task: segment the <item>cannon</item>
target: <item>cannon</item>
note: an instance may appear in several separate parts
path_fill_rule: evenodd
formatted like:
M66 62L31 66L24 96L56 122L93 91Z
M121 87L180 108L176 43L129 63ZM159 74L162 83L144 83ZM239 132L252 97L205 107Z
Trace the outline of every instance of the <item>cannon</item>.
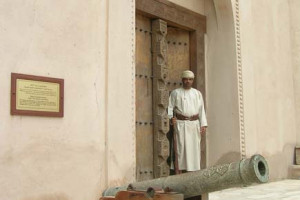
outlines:
M197 171L155 179L144 181L132 183L128 185L119 187L115 187L109 188L103 192L103 196L115 196L117 192L130 189L134 190L138 190L145 191L150 188L160 188L166 191L181 193L187 198L201 195L202 194L216 191L233 187L245 186L250 185L254 183L266 183L269 178L269 170L268 165L265 159L260 155L254 155L248 159L243 159L238 162L233 162L233 163L214 166L209 168Z

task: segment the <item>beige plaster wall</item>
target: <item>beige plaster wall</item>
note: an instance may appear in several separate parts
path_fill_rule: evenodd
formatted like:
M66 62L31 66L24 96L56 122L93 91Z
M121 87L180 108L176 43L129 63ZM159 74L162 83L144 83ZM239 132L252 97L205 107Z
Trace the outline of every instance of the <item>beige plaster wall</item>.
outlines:
M207 84L207 100L206 98L208 121L209 125L207 137L208 166L235 161L240 159L240 146L238 104L237 75L234 24L232 7L230 0L212 1L214 0L205 0L205 14L207 17L207 28L205 52L206 56Z
M299 145L300 134L296 130L296 115L298 128L300 127L299 106L300 98L299 87L300 83L299 68L299 14L299 1L295 0L286 1L282 0L268 0L264 1L254 0L239 1L239 16L235 16L237 13L236 0L223 0L219 1L204 0L204 13L207 17L206 51L207 89L207 110L209 125L207 141L208 149L208 166L236 160L241 158L239 115L237 68L237 60L235 27L234 20L240 20L242 52L243 86L244 99L240 102L244 105L245 128L246 134L245 144L247 157L259 153L266 157L270 166L270 176L272 180L287 177L288 165L292 164L293 158L293 149L297 141ZM189 9L194 7L180 1L181 5Z
M296 121L297 125L296 128L297 138L296 142L299 147L300 145L300 16L299 12L300 6L300 1L296 0L289 0L290 15L291 33L290 31L291 36L292 60L294 79L294 89L295 99Z
M107 63L108 67L106 71L107 77L107 86L106 91L107 97L106 101L107 111L106 137L107 145L107 166L108 186L118 186L123 184L127 184L135 180L135 166L136 162L135 157L136 153L135 142L135 62L134 58L135 52L135 0L118 1L120 0L107 0L109 13L108 17L108 43L106 51L108 52Z
M293 150L295 145L300 143L300 135L295 126L300 127L300 104L299 47L299 32L300 18L298 12L299 8L299 0L268 0L264 1L254 0L239 1L239 16L237 16L237 5L235 0L204 0L204 13L207 17L206 51L207 89L207 110L209 125L207 141L208 145L208 166L240 159L241 155L239 117L237 66L236 38L235 31L236 25L234 20L240 20L242 53L243 85L243 91L244 97L241 103L244 107L245 127L246 136L245 143L247 157L259 153L266 157L269 163L271 180L287 177L288 166L293 162ZM190 4L191 1L184 2L172 1L192 10L195 5Z
M10 0L0 2L0 86L1 92L0 115L0 199L20 200L49 199L73 200L92 199L98 199L102 190L111 185L116 185L134 180L135 151L134 136L134 86L133 82L134 72L133 58L134 26L134 1L100 0L33 1ZM61 118L14 116L10 116L10 76L12 72L61 78L65 79L65 116Z
M283 178L287 178L287 173L288 165L292 164L293 158L293 151L296 141L296 128L293 74L290 27L289 2L284 0L267 0L263 1L257 0L246 0L240 2L241 39L242 43L242 54L243 76L244 94L245 116L246 144L246 150L247 156L251 156L252 154L259 153L266 157L270 168L270 176L271 180Z
M204 15L204 0L169 0L169 1L179 5L195 12L200 14Z

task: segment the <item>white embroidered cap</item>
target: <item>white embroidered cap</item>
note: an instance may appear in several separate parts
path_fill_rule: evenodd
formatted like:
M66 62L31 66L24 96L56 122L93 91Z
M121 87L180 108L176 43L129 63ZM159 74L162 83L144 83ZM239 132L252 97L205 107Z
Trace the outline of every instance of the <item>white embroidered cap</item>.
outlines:
M182 72L181 78L194 78L194 73L193 72L189 70L186 70Z

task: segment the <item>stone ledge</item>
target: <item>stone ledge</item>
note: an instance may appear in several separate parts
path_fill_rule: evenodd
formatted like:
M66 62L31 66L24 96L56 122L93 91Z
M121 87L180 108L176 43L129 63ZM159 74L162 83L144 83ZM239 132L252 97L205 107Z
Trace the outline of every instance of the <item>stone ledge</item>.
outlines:
M300 181L300 165L290 165L289 168L289 178L294 179L299 179Z

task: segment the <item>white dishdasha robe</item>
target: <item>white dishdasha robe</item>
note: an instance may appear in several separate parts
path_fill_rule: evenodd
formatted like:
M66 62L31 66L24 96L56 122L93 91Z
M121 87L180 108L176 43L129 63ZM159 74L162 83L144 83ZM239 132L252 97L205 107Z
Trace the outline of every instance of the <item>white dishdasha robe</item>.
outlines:
M183 170L192 171L200 170L200 156L201 152L200 145L201 138L200 131L200 127L207 126L207 121L205 113L203 100L201 92L193 88L189 89L185 89L181 87L172 91L169 98L168 116L171 118L173 117L173 111L188 117L199 114L199 120L192 121L186 120L177 120L175 127L174 133L176 137L179 170Z

